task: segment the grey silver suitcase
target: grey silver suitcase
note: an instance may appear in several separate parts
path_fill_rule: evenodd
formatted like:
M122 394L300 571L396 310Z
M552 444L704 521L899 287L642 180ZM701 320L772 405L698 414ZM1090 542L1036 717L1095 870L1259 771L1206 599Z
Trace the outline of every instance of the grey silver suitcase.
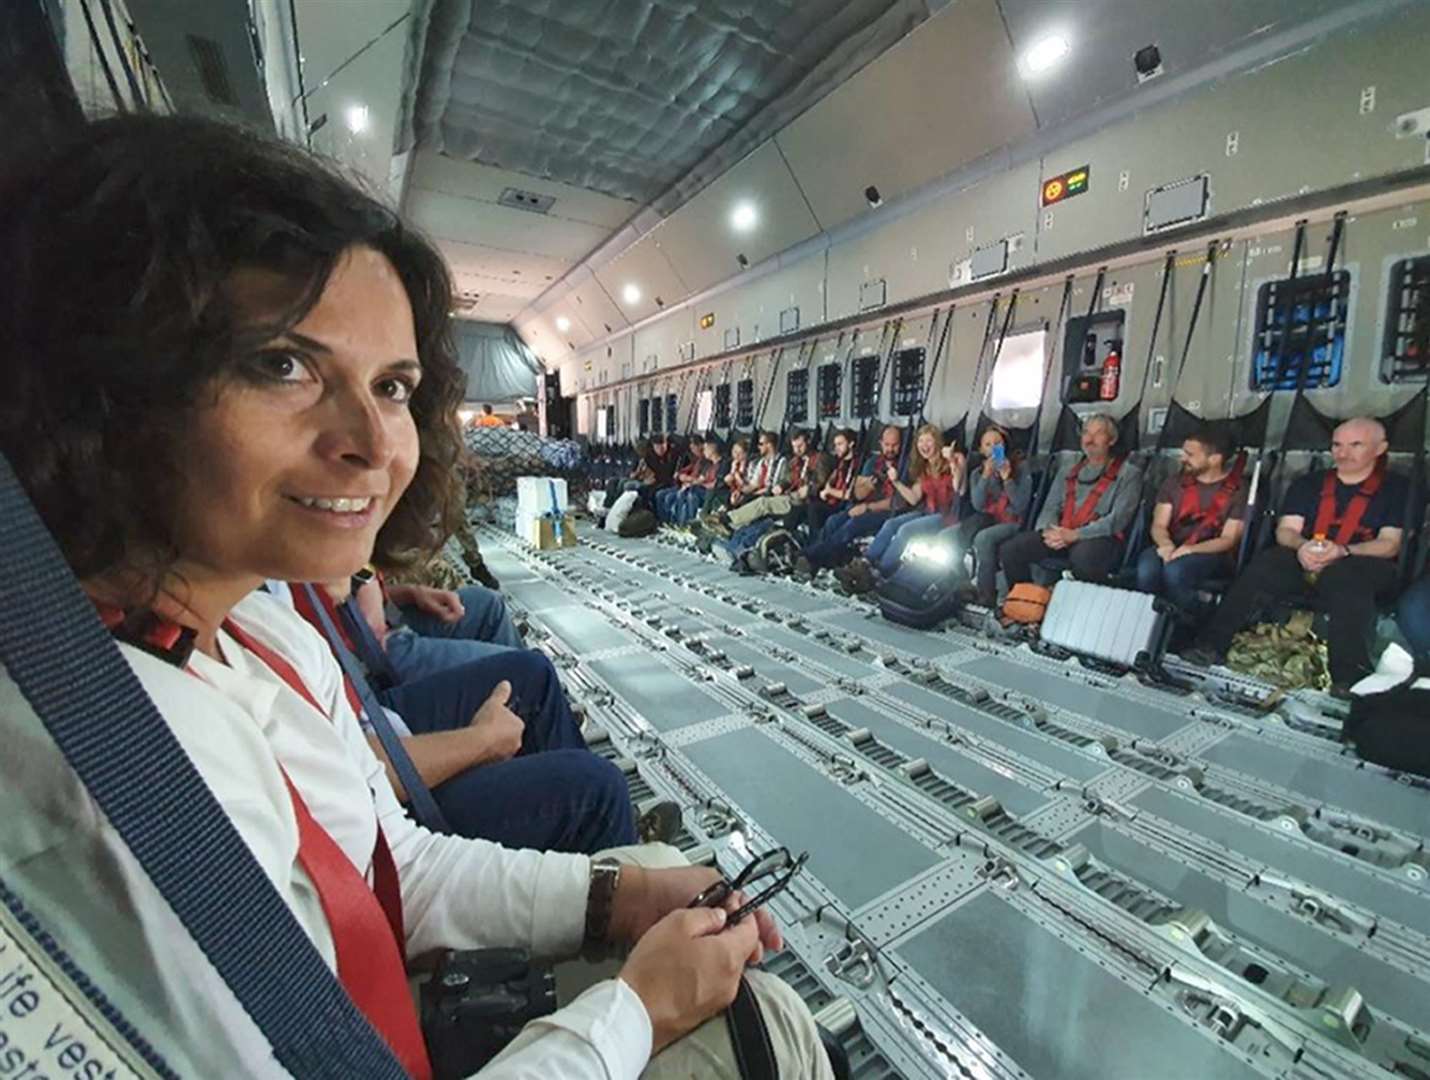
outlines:
M1165 601L1150 594L1073 580L1062 580L1055 587L1039 632L1042 641L1077 654L1130 669L1145 671L1154 669L1160 664L1171 629L1170 610Z

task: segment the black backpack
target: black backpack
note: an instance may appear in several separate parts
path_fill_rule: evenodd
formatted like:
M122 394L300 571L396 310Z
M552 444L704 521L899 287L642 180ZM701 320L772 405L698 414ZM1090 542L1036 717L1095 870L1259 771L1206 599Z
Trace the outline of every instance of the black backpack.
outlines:
M627 538L642 537L650 535L656 531L658 523L655 514L649 510L641 507L637 507L631 510L619 526L618 535Z
M1390 769L1430 777L1430 727L1425 719L1430 716L1430 689L1418 689L1413 685L1424 673L1417 673L1400 685L1378 694L1353 695L1349 717L1343 728L1343 737L1362 758Z

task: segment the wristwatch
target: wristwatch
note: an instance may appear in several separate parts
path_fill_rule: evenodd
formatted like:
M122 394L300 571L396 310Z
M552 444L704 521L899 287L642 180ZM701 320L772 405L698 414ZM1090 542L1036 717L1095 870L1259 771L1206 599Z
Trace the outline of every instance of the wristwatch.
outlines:
M355 594L364 586L374 580L375 576L375 570L371 563L362 567L351 576L350 583L352 593Z
M615 897L621 875L621 864L614 859L605 858L592 861L585 924L584 948L589 949L603 948L607 944Z

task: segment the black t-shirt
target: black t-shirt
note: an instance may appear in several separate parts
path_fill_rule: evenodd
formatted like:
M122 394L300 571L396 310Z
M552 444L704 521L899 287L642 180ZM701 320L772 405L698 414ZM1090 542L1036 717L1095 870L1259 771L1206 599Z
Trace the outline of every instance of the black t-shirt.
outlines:
M668 451L665 455L660 455L651 450L645 460L655 477L653 485L658 488L673 486L678 463L676 455Z
M1351 541L1357 543L1373 539L1383 527L1403 528L1407 491L1407 480L1392 472L1387 472L1379 489L1367 506L1361 519L1359 535ZM1313 537L1325 472L1318 471L1306 475L1293 482L1284 499L1281 510L1282 516L1299 516L1303 518L1302 537L1309 539ZM1337 479L1335 490L1337 517L1343 517L1348 504L1361 485L1344 485Z
M1172 517L1169 527L1169 533L1174 543L1184 544L1196 528L1196 518L1179 518L1183 488L1183 476L1179 473L1169 477L1163 483L1156 496L1155 503L1170 503L1172 507ZM1201 540L1205 541L1220 536L1226 520L1244 520L1247 513L1249 478L1244 475L1238 488L1230 497L1226 517L1218 527L1210 532L1203 531ZM1203 513L1209 511L1223 483L1197 483L1195 485L1199 497L1198 512Z

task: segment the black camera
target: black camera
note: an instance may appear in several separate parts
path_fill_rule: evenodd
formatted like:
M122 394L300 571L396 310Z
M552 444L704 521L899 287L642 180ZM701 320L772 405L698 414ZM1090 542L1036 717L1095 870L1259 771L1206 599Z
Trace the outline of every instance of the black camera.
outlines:
M557 1007L554 973L549 966L533 964L527 949L495 948L448 953L421 989L422 1028L433 1069L434 1080L460 1080L475 1073L501 1052L529 1021L552 1013Z

